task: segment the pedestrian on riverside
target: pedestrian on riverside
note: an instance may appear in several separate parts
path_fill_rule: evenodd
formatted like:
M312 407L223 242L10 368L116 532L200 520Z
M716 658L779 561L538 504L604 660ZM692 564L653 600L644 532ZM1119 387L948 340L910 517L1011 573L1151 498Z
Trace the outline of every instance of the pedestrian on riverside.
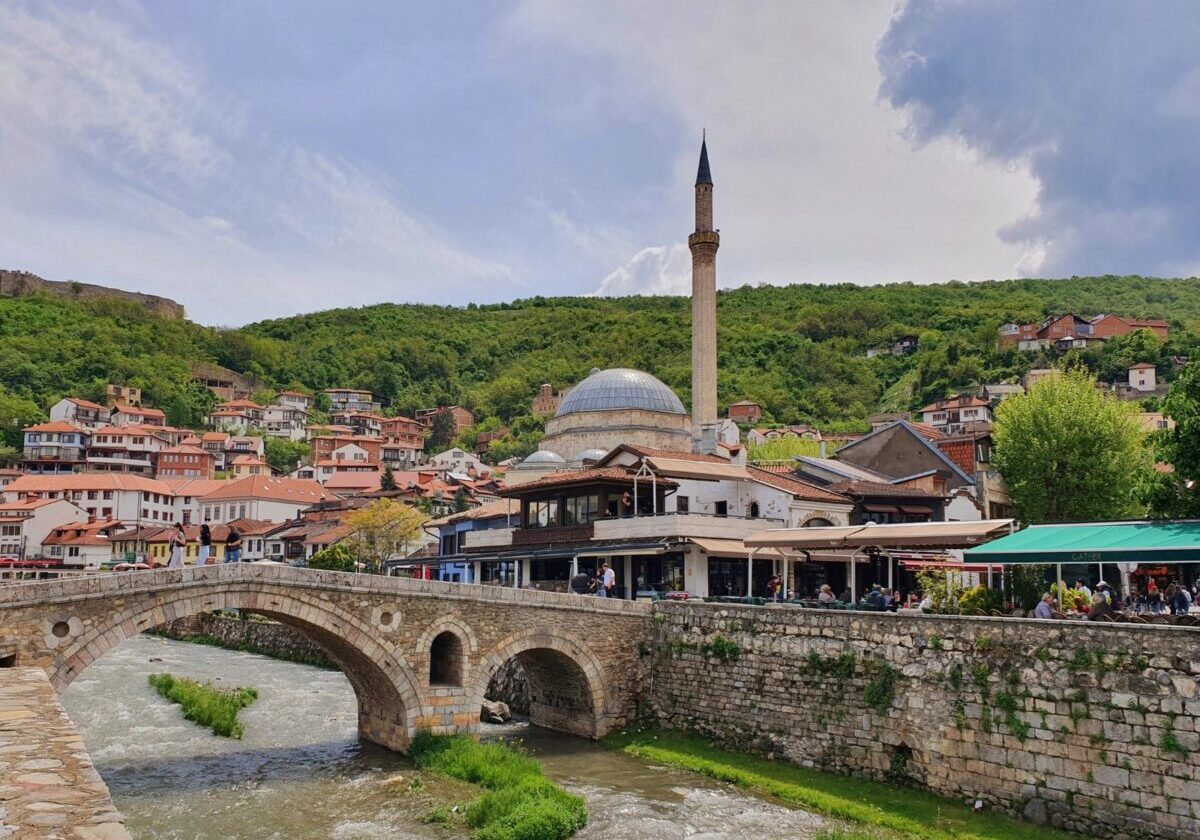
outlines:
M1171 614L1176 615L1185 615L1188 611L1188 600L1183 587L1172 583L1168 588L1166 594L1166 599Z
M197 565L208 565L216 560L210 556L212 541L211 529L207 523L203 523L200 528L199 537L200 545Z
M241 557L242 543L240 535L235 528L231 524L226 538L224 563L236 563L241 562Z
M176 523L170 541L170 558L168 564L168 568L181 568L183 565L183 551L187 541L183 525L180 523Z
M600 597L613 597L612 591L615 587L615 572L606 561L602 567L602 572L601 581L597 593Z

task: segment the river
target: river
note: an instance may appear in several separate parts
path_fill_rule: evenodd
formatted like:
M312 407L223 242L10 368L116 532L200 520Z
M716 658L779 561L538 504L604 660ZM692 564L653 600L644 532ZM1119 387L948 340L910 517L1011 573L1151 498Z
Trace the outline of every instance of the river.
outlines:
M414 785L415 769L404 757L356 740L356 702L348 681L339 673L253 655L145 636L127 642L87 668L63 694L64 706L81 731L92 756L136 840L361 840L369 838L451 838L457 835L421 819L437 803L470 799L470 788L421 773L421 785ZM500 737L519 738L555 780L587 799L590 824L575 837L585 840L651 840L739 838L790 840L812 837L824 821L692 774L663 768L577 738L519 726L496 727ZM147 684L147 675L164 671L230 686L254 686L260 699L240 715L246 728L243 741L219 738L183 718L178 707L160 698Z

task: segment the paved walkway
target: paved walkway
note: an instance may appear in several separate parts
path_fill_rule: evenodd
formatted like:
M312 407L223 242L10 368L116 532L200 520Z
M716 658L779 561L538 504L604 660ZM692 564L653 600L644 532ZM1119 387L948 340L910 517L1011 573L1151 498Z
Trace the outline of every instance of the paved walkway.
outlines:
M62 708L56 694L42 668L0 669L0 838L7 840L131 840L120 815L115 809L106 786L94 768L79 733Z

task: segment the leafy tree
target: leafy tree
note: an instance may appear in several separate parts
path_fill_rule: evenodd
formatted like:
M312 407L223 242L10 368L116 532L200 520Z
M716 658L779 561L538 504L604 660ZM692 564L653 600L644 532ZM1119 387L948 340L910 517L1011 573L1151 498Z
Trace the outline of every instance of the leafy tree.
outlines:
M290 473L295 470L298 462L308 457L311 451L310 447L307 443L272 437L265 437L264 442L265 457L269 465L275 470L281 473Z
M993 461L1008 485L1017 517L1028 523L1113 519L1137 513L1134 491L1138 477L1149 465L1134 407L1096 388L1094 378L1084 370L1077 369L1037 381L1028 393L1005 400L996 410Z
M263 388L255 391L250 395L250 400L262 406L270 405L275 401L277 394L275 390L268 388Z
M791 437L782 437L749 448L747 459L752 463L772 461L791 461L798 456L808 456L815 457L820 454L820 443L814 440ZM826 454L832 454L831 450Z
M455 513L466 511L469 507L469 499L465 488L459 487L456 491L453 498L452 508Z
M383 497L350 513L342 520L349 533L343 542L353 548L367 572L378 573L384 562L399 554L407 554L412 544L421 535L421 526L427 520L419 511Z
M1175 421L1175 428L1157 431L1151 437L1156 460L1173 468L1171 472L1154 471L1146 475L1140 492L1151 515L1160 517L1185 518L1200 516L1200 360L1189 363L1171 386L1162 406L1164 415Z
M23 429L28 426L44 422L48 418L33 401L10 393L0 386L0 442L15 448L21 448L24 442Z
M21 457L21 450L5 443L0 443L0 467L10 467L17 463Z
M433 453L441 452L450 445L454 435L455 422L451 412L440 412L434 416L431 426L431 431L427 441L427 450Z
M357 557L353 548L345 543L337 543L315 553L307 562L307 567L311 569L317 569L346 572L354 572L357 568Z
M381 477L380 489L384 491L393 491L397 489L397 485L392 467L388 464L385 468Z

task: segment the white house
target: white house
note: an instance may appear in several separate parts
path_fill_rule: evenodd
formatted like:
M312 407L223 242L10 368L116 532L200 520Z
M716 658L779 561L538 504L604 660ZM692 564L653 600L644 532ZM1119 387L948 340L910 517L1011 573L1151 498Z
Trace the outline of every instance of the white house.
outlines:
M237 519L249 519L272 522L284 522L296 517L300 511L319 502L328 496L317 482L293 478L259 475L225 482L217 489L198 498L202 521L213 523L225 523Z
M301 441L306 439L307 433L306 427L308 414L306 410L290 404L277 403L267 406L263 411L263 428L268 436L295 441Z
M54 528L43 542L43 556L61 561L64 566L86 569L97 569L113 558L113 536L122 529L121 523L115 520L89 520L69 523Z
M109 409L96 403L72 397L68 397L60 400L50 408L49 415L51 421L59 421L69 423L88 430L94 430L109 423Z
M1139 391L1153 391L1157 388L1156 375L1156 366L1150 363L1140 363L1129 367L1128 372L1128 384L1130 388Z
M113 519L126 525L147 524L157 522L167 523L175 521L175 495L171 485L164 481L133 474L84 472L70 475L25 475L8 484L3 490L5 501L12 502L28 499L66 499L84 510L87 515L105 520Z
M0 557L22 559L41 556L43 543L54 529L65 524L86 519L86 514L84 510L66 499L35 499L0 503Z
M452 448L432 456L429 460L429 465L448 472L467 474L473 470L477 474L489 472L489 467L482 461L474 455L459 448Z

